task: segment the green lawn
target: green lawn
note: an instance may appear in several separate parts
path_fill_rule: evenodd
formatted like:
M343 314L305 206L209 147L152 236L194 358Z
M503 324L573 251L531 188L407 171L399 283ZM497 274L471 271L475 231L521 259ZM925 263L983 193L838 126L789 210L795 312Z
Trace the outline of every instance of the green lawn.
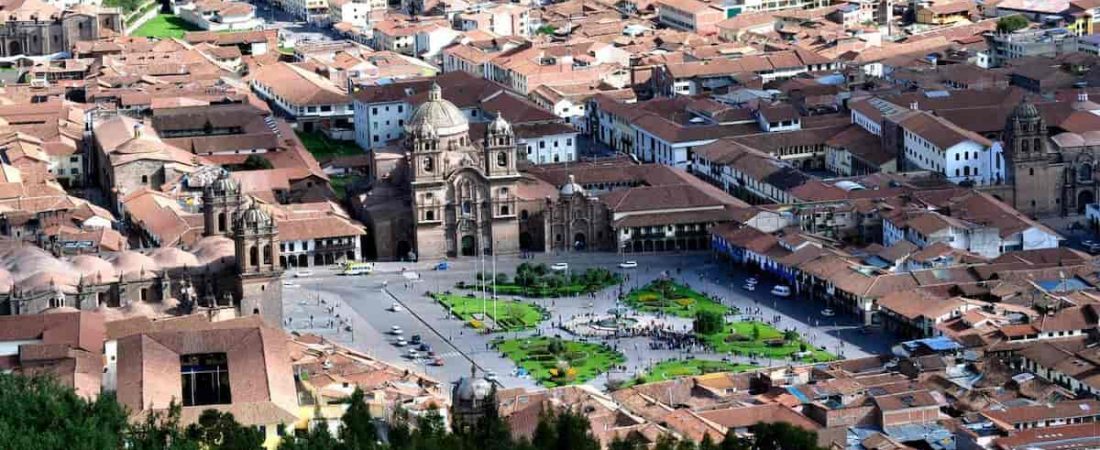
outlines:
M348 175L342 176L330 176L330 185L339 199L343 199L345 196L347 187L362 179L362 176L352 175Z
M799 360L805 362L819 362L835 360L836 356L828 352L817 349L801 339L784 340L783 332L769 325L759 322L734 322L726 324L722 332L709 335L704 335L700 337L720 353L732 353L736 355L746 355L753 354L773 359L789 359L792 354L802 351L803 346L813 354ZM758 329L758 335L754 336L754 328Z
M354 141L341 141L331 140L319 132L306 132L298 131L297 134L299 138L308 151L318 160L339 156L348 156L361 155L365 154L364 150L359 147Z
M668 280L657 280L643 287L630 292L626 298L626 303L634 309L644 312L659 312L680 317L694 318L697 311L710 310L724 315L732 313L733 309L717 302L683 285Z
M634 381L639 384L649 383L668 380L686 376L694 376L720 372L742 372L759 368L754 365L712 360L697 359L681 360L677 359L663 361L649 368L644 375Z
M187 31L197 31L200 29L179 17L171 14L159 14L142 25L131 34L135 36L158 38L182 38Z
M527 370L535 380L546 387L553 387L586 382L618 364L622 364L625 360L623 355L603 345L564 340L556 340L561 344L551 345L556 339L546 337L501 340L493 341L494 347L521 367Z
M509 300L498 300L494 314L493 301L486 299L484 305L486 313L497 325L496 331L516 331L533 328L543 320L543 311L535 305ZM483 303L481 298L458 295L435 294L434 298L449 309L452 314L476 328L483 328L482 321L475 319L482 313Z

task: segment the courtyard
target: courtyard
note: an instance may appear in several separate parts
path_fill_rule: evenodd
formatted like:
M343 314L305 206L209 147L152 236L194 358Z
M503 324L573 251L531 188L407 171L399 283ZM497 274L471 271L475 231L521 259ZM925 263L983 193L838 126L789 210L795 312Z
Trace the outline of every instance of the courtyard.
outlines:
M695 376L721 372L742 372L760 368L757 365L718 360L698 359L673 359L660 362L652 366L634 380L637 384L641 384L662 381L688 376Z
M625 362L625 355L605 345L560 339L549 337L527 337L529 338L501 339L493 341L493 347L524 371L541 385L548 387L553 387L587 382L617 365Z
M571 273L567 270L554 270L545 264L535 264L521 263L516 267L515 276L510 277L505 273L498 273L494 276L490 273L476 274L473 282L461 281L455 285L460 289L484 289L488 292L494 292L498 295L510 295L536 298L569 297L594 293L619 283L621 279L619 275L604 268L590 268L583 271Z
M734 314L736 310L720 303L711 298L675 281L661 279L652 282L642 288L631 291L626 297L626 304L636 310L642 312L649 312L688 318L695 317L699 311L712 311L723 315Z
M434 298L452 314L465 322L471 327L478 330L511 332L535 328L544 318L545 314L539 306L512 300L493 300L480 297L476 297L471 294L465 295L445 294L433 294Z
M173 14L159 14L143 24L132 33L135 36L166 39L175 38L182 38L186 32L194 31L198 31L199 28L183 19Z
M795 330L782 331L768 324L757 321L728 322L720 332L697 336L718 353L739 356L748 356L752 358L785 359L807 362L823 362L837 359L836 355L813 347Z

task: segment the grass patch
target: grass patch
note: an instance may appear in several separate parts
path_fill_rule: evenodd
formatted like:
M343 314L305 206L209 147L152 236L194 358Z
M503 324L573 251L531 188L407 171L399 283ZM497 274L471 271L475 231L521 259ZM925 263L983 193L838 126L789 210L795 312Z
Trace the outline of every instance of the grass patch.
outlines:
M186 32L193 31L199 31L199 28L179 17L171 14L159 14L145 23L133 32L134 36L157 38L182 38Z
M501 295L523 296L536 298L563 297L587 294L601 290L619 283L620 275L603 268L590 268L581 273L552 272L547 265L522 263L516 268L516 275L510 278L507 274L498 273L495 280L496 294ZM492 289L493 282L492 273L476 274L474 283L459 282L455 286L460 289L480 289L480 285L483 281Z
M679 317L694 318L698 311L712 311L725 315L729 314L735 310L711 299L683 285L667 280L657 280L643 287L630 292L626 297L626 303L634 309L644 312L658 312Z
M727 323L722 331L717 333L698 336L719 353L731 353L735 355L756 355L772 359L789 359L795 354L805 350L811 353L796 360L804 362L823 362L837 359L835 355L815 348L799 336L793 339L789 339L796 336L784 336L785 333L767 324L761 322L748 321Z
M688 376L695 376L720 372L743 372L758 368L758 366L747 364L712 360L696 359L681 360L677 359L663 361L649 368L646 373L634 380L634 384L642 384L668 380Z
M330 176L330 185L336 194L338 198L343 199L346 195L346 191L347 187L357 182L363 178L357 175L342 175L340 176Z
M553 387L587 382L614 366L624 362L626 357L604 345L564 340L547 337L538 338L500 339L493 342L494 347L518 365L528 371L534 379L544 386Z
M498 300L495 314L492 300L485 299L485 313L499 326L495 331L518 331L535 327L544 319L544 313L538 306L511 300ZM475 328L481 328L485 325L475 318L481 315L483 300L478 297L443 294L433 294L434 299L449 309L451 313Z
M362 155L366 153L353 141L339 141L330 139L319 132L306 132L298 131L297 135L307 150L319 160L338 156L347 156Z

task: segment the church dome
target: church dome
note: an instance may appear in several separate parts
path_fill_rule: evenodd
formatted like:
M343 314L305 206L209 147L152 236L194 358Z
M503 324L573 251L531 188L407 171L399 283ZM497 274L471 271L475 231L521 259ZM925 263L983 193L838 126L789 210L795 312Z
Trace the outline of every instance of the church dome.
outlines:
M271 216L265 212L254 202L249 208L242 213L239 219L239 224L243 227L251 229L262 228L266 228L271 226L272 222Z
M568 182L560 188L560 195L570 196L576 194L584 194L584 188L577 183L576 182L574 177L571 173L568 178Z
M491 392L492 388L491 384L483 378L468 377L464 377L460 380L455 392L455 398L460 401L467 402L483 400L488 397Z
M222 172L217 179L212 182L211 189L215 194L235 194L238 190L237 183L229 176L228 172Z
M494 120L489 124L488 129L488 134L512 134L512 128L510 124L502 117L500 112L498 111Z
M1040 113L1035 105L1026 99L1016 106L1012 114L1012 117L1019 120L1023 120L1036 119L1040 117Z
M440 136L450 136L467 132L469 128L469 123L462 111L452 103L442 98L442 91L438 84L433 84L429 93L428 100L422 104L413 112L408 125L407 132L419 136L422 131L421 129L427 125L434 129L434 132Z

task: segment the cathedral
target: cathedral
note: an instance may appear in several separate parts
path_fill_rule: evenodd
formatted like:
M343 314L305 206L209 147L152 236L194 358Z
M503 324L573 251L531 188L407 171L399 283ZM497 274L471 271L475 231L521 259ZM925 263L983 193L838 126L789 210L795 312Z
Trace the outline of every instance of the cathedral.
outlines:
M499 115L486 126L483 138L478 142L471 141L469 120L459 108L443 98L441 87L433 84L427 100L414 111L407 124L403 155L387 163L384 152L375 152L372 177L377 181L370 194L375 197L366 207L378 258L437 260L449 257L516 253L519 248L519 227L516 206L516 185L521 176L516 166L517 155L515 137L510 124Z
M1050 125L1038 107L1026 99L1017 105L1007 119L1002 134L1007 171L1007 178L1004 183L983 188L1012 206L1019 211L1032 217L1068 216L1083 213L1085 206L1096 201L1097 179L1097 160L1100 156L1100 134L1095 132L1073 133ZM1075 111L1083 111L1089 108L1087 97L1083 95L1069 107Z
M238 186L225 172L203 188L203 223L205 236L190 248L162 247L147 252L127 251L109 254L57 257L35 246L20 246L0 255L0 315L36 314L63 308L149 315L183 314L200 311L212 314L260 315L270 324L281 324L283 319L279 236L277 226L271 215L255 201L246 201Z

